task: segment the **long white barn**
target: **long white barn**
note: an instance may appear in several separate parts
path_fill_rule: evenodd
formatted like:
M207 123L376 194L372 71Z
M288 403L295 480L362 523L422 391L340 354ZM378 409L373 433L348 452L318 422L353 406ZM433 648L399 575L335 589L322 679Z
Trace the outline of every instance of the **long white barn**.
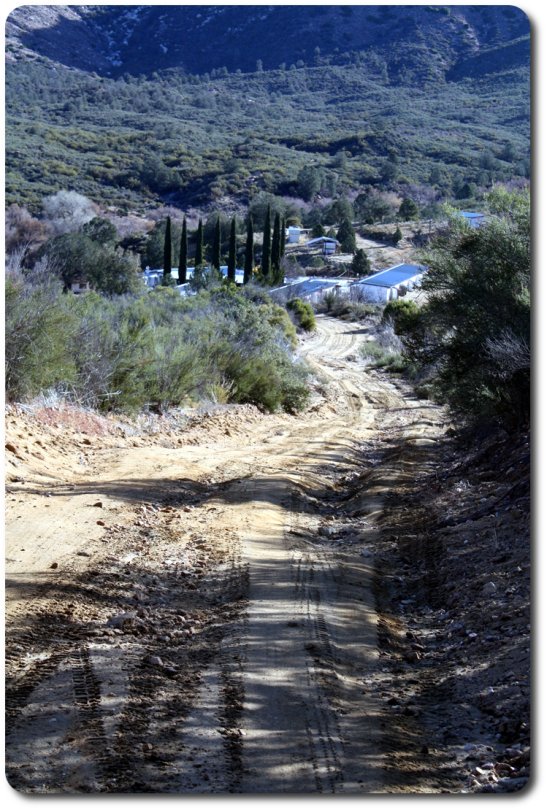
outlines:
M351 298L377 303L385 303L398 298L400 294L404 294L420 285L421 281L426 270L425 266L410 264L400 264L381 271L356 282L351 288Z

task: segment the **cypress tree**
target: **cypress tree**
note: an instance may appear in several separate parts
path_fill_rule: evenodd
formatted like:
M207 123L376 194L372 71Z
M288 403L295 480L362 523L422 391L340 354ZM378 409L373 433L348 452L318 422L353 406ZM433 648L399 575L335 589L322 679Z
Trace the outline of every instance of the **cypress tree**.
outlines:
M202 267L204 263L204 255L203 232L203 226L201 218L199 221L196 240L197 240L196 248L195 261L195 267Z
M248 215L247 232L245 254L244 277L244 284L247 284L251 280L254 263L254 245L253 222L251 214Z
M227 276L229 280L235 282L236 274L236 220L234 216L232 220L231 225L228 261Z
M281 257L281 218L278 211L275 216L274 223L272 242L271 259L273 279L277 281L277 279L279 272Z
M219 270L221 265L221 229L220 216L218 216L216 221L213 241L212 260L212 266Z
M281 221L281 257L285 256L286 242L286 222L284 216Z
M171 278L172 252L171 223L170 217L167 217L166 224L164 241L163 266L163 284L168 284Z
M265 219L263 237L262 257L261 262L261 272L264 280L270 280L271 272L271 207L269 204L268 206Z
M187 268L188 250L187 227L186 218L183 219L180 247L178 275L178 284L184 284L187 280Z

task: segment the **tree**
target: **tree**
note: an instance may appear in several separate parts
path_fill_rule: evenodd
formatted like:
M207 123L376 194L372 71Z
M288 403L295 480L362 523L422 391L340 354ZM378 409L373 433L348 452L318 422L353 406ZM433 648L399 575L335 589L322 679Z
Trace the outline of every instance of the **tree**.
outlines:
M354 203L355 212L357 217L366 224L372 224L382 221L391 214L392 210L390 204L376 190L359 194Z
M186 283L187 279L188 248L187 226L186 217L184 217L182 227L182 229L179 256L178 279L178 283L182 284Z
M54 234L58 235L75 231L96 216L97 208L88 198L76 192L63 190L44 198L43 203L44 218L48 221Z
M355 232L351 223L348 218L344 218L341 223L337 233L336 237L341 244L341 250L346 253L354 253L356 250L356 239Z
M281 243L281 258L283 258L285 254L286 248L286 236L287 224L284 216L283 218L282 216L281 223L280 239Z
M254 245L253 222L252 216L249 213L247 225L247 230L245 254L244 275L244 284L247 284L251 280L254 264Z
M234 216L232 220L230 234L229 250L228 259L227 276L229 280L235 282L236 276L236 220Z
M323 221L327 224L334 224L340 222L345 219L352 221L354 214L353 206L347 198L336 199L325 213L326 215Z
M394 232L392 238L394 245L397 245L401 240L403 236L403 234L400 227L398 225Z
M261 264L261 272L262 276L265 281L270 280L271 272L271 210L269 205L268 207L264 224L262 253Z
M48 258L51 267L55 270L62 280L65 291L70 290L72 282L80 278L85 278L95 290L109 294L121 294L135 290L138 285L137 266L136 257L122 254L120 250L108 245L101 245L82 233L66 233L51 240L43 247L44 255Z
M221 262L221 228L220 217L217 217L214 233L212 255L212 266L218 270L220 270Z
M101 217L95 217L82 226L81 231L87 236L97 242L104 244L116 245L118 239L117 231L113 223L106 219Z
M360 248L354 254L351 265L351 269L352 275L357 276L357 277L370 275L372 269L370 261L364 250Z
M383 183L389 183L395 180L399 172L398 158L394 153L389 158L385 160L380 168L380 178Z
M272 280L274 283L278 283L279 279L281 259L281 218L279 213L276 213L274 220L274 226L273 231L271 256Z
M322 182L322 172L316 166L304 166L299 172L297 176L297 185L298 193L304 200L309 201L318 193L321 188Z
M16 204L12 204L6 209L5 218L5 250L7 254L24 247L25 254L28 255L29 249L35 249L45 242L47 238L47 231L45 223L32 216L27 209Z
M406 221L411 220L417 218L419 214L419 210L417 204L410 197L405 197L401 203L398 213L398 216L401 220Z
M202 267L204 264L204 254L203 231L203 224L200 218L198 225L196 236L195 267Z
M311 232L311 237L314 238L318 238L325 235L325 230L322 224L321 223L317 223L312 227Z
M530 405L530 222L528 193L497 190L488 197L491 218L478 229L469 229L458 216L454 217L446 234L436 237L423 257L428 269L421 284L427 295L427 303L422 311L418 328L406 343L407 352L414 361L434 375L435 394L455 412L475 420L498 419L513 427L528 423Z
M164 285L170 283L171 278L172 256L171 225L171 218L168 216L166 220L165 236L164 241L163 266L163 277L162 282Z

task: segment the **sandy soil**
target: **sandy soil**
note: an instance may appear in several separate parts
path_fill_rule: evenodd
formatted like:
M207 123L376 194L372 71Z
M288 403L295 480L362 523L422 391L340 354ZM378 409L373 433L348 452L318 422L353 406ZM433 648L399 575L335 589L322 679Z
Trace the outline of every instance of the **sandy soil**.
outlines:
M394 705L418 692L412 657L401 667L400 656L385 651L390 639L404 639L406 629L390 608L394 575L386 551L386 527L393 498L407 493L435 461L433 452L447 425L444 412L430 403L416 400L402 384L364 368L357 349L367 333L362 326L320 317L317 333L302 344L302 351L319 376L311 403L305 414L263 416L250 406L213 408L155 432L97 417L81 418L11 409L7 417L7 774L12 787L26 793L322 793L459 792L466 779L454 755L432 744L424 749L424 733L435 739L427 713L409 711L402 719L394 719ZM428 707L443 703L433 692Z

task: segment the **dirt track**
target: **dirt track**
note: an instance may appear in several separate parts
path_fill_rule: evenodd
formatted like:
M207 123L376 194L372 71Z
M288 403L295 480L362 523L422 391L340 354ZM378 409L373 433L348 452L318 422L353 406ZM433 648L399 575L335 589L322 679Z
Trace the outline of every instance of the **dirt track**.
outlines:
M305 793L382 793L405 789L404 778L395 784L389 776L408 752L397 751L387 730L390 720L378 686L388 678L379 658L375 552L385 499L405 486L441 429L442 411L416 399L385 376L364 370L357 350L364 337L362 327L324 318L301 350L323 378L305 415L260 417L235 410L222 432L208 433L206 422L191 435L151 442L126 436L89 439L56 455L48 452L47 437L35 429L26 450L44 449L34 457L18 450L7 498L7 773L12 786L24 792ZM418 790L438 790L440 784L425 779Z

